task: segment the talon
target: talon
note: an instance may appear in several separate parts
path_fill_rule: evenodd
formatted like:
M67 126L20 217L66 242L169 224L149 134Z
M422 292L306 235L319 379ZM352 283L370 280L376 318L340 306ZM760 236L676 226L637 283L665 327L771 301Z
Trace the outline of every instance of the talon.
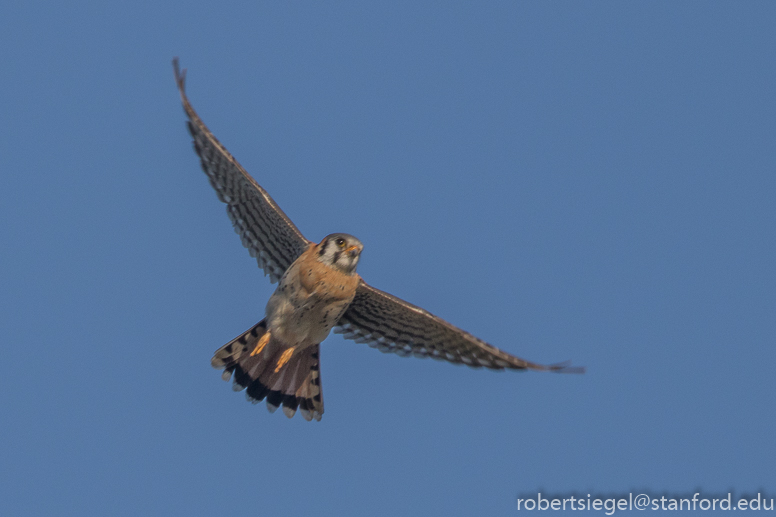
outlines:
M294 351L294 347L291 347L283 352L283 353L279 359L276 367L273 373L278 373L282 367L286 364L292 355Z
M270 340L270 333L268 330L259 340L255 348L250 354L251 357L260 354Z

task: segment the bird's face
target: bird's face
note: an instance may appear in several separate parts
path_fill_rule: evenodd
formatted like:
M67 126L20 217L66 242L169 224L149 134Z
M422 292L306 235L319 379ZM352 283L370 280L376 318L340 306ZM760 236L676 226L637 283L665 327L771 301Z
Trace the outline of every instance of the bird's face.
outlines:
M347 234L338 233L327 236L318 246L318 260L347 274L351 274L355 273L357 264L361 253L363 249L363 245L357 238Z

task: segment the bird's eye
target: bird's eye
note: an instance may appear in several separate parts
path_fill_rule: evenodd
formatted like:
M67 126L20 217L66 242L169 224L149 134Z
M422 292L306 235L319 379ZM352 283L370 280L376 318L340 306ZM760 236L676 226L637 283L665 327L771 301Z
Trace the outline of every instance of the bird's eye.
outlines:
M335 242L338 247L343 248L344 248L346 243L345 239L341 238L338 238Z

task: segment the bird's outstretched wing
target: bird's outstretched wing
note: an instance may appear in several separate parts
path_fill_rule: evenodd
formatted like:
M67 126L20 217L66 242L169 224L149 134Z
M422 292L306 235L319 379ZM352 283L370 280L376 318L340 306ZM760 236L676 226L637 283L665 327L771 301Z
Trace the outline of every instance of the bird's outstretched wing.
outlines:
M420 308L362 282L358 286L354 300L340 319L334 331L360 343L365 343L384 352L393 352L403 356L430 357L455 363L460 363L475 367L486 367L492 369L529 369L568 373L583 373L585 368L571 367L566 363L547 366L527 361L509 354L487 343Z
M245 170L207 128L191 105L185 93L185 70L180 72L177 57L173 62L175 77L185 112L188 117L188 128L193 138L194 148L200 158L202 167L221 201L227 204L227 213L243 243L273 283L277 281L300 254L311 244L302 234L268 194Z

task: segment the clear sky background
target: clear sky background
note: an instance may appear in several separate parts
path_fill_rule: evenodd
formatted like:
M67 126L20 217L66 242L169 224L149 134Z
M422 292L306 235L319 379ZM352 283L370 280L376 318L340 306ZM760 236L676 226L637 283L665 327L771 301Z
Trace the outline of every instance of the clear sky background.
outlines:
M243 2L6 2L0 10L0 344L0 509L4 515L515 515L518 494L618 495L641 491L668 495L776 492L776 266L776 4L769 2L325 2L252 0ZM333 334L321 347L326 413L319 424L247 404L208 364L213 351L260 319L273 288L241 245L191 149L170 63L175 55L187 69L190 100L214 133L313 241L338 230L356 235L366 245L358 271L369 283L414 303L518 356L545 364L570 359L588 369L584 376L494 372L381 353Z

